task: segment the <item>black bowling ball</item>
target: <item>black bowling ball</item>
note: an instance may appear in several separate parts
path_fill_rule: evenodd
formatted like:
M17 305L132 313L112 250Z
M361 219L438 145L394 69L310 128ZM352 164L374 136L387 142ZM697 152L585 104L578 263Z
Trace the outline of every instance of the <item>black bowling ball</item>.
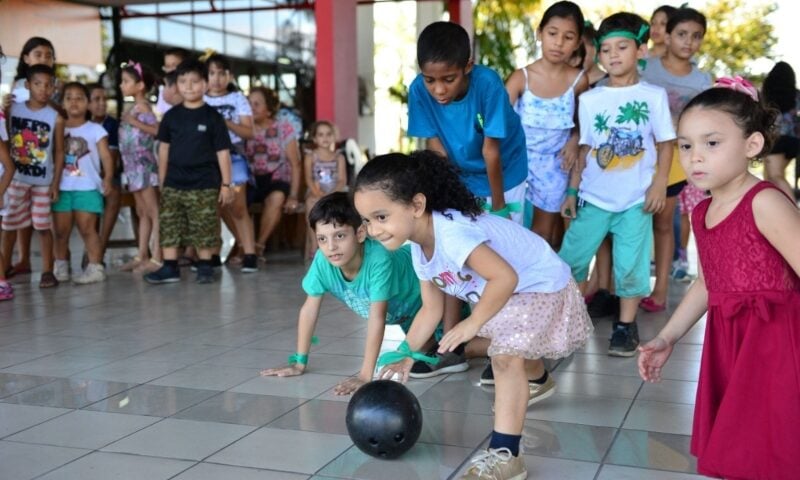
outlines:
M413 393L400 383L389 380L377 380L366 384L357 390L349 402L346 417L346 426L349 434L355 445L364 452L377 458L386 459L397 458L411 448L420 436L422 424L422 413L420 405Z

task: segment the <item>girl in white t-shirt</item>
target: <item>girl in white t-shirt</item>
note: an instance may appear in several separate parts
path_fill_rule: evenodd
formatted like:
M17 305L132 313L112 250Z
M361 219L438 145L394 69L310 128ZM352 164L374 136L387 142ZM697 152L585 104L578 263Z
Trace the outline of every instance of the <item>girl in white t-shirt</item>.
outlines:
M246 198L246 188L250 175L248 163L245 154L245 141L254 138L253 116L249 101L240 91L228 89L232 84L233 78L229 61L224 55L213 54L206 61L208 68L208 90L204 98L206 103L217 110L224 117L231 141L232 180L235 194L234 200L230 205L221 208L222 217L230 230L234 233L237 246L242 251L232 250L227 263L234 265L242 265L242 273L252 273L258 271L257 258L255 252L255 239L253 223L248 210Z
M408 357L384 367L379 376L387 379L399 373L406 382L417 351L433 333L443 313L445 293L472 303L472 314L447 332L439 342L439 353L450 351L477 336L489 339L488 354L491 358L495 383L495 421L489 448L474 457L468 475L481 472L492 478L523 478L527 468L519 455L519 444L527 407L535 389L526 370L526 360L566 357L584 344L593 328L581 296L567 266L541 237L514 222L483 212L480 201L462 184L454 167L445 159L430 151L420 151L411 155L393 154L379 156L367 163L356 180L354 201L370 235L390 250L395 250L407 241L411 241L413 265L420 281L423 303L398 354Z
M90 94L86 86L77 82L65 84L63 106L67 114L64 135L65 163L59 186L59 200L52 205L55 235L55 263L54 274L61 283L70 279L68 255L69 238L74 224L76 224L84 242L89 262L84 271L72 279L75 284L86 284L104 281L106 277L102 261L102 245L97 229L97 224L104 207L104 196L111 192L114 165L108 145L107 133L102 126L89 120L88 107Z

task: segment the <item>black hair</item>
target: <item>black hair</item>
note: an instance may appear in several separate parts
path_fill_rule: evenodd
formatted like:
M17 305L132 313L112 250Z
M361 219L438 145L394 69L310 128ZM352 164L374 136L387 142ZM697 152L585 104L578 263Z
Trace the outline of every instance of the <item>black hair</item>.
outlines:
M213 64L219 68L225 71L232 72L231 64L228 58L222 54L214 53L205 60L206 65L209 67ZM238 91L238 88L234 82L231 82L226 86L228 93Z
M171 86L175 84L177 81L177 70L173 70L173 71L166 73L163 77L164 84L167 86Z
M95 90L101 90L106 91L105 87L100 83L90 83L86 85L86 87L89 92L90 93L94 91Z
M638 35L643 26L650 26L643 18L636 14L628 12L619 12L609 16L602 21L597 31L597 39L602 39L608 33L615 31L628 31L634 35ZM643 35L641 39L636 40L637 47L648 42L649 38L649 31Z
M796 105L796 76L794 71L788 63L781 61L775 64L763 81L762 90L766 104L777 109L782 113L790 112Z
M195 73L203 79L207 80L207 65L199 60L189 58L185 60L179 64L175 71L176 75L176 79L180 77L189 73Z
M145 87L144 93L146 94L151 91L155 83L156 79L155 75L148 67L141 63L137 63L137 68L132 64L127 64L122 67L122 72L128 74L137 81L142 81Z
M454 209L474 219L483 213L482 200L477 198L466 186L461 179L455 165L444 157L430 150L421 150L408 155L400 153L392 153L378 156L366 163L359 173L355 183L354 191L373 190L380 190L393 201L411 205L414 196L419 193L426 197L426 212L443 212L449 209Z
M186 49L178 47L170 48L164 51L163 56L171 55L180 57L182 61L189 57L189 53Z
M27 70L30 66L24 62L23 56L29 55L31 51L40 46L45 46L51 49L55 60L55 50L52 42L42 37L32 37L27 40L22 49L19 58L15 80L28 78Z
M443 63L463 68L467 66L471 57L470 39L466 30L456 23L440 21L429 24L421 33L417 41L417 61L420 69L428 63Z
M352 226L355 231L362 225L362 218L356 210L349 195L344 192L334 192L319 199L309 212L308 219L310 228L316 232L317 223L339 225L343 226L346 225Z
M579 37L582 37L585 26L585 22L583 14L579 6L571 1L566 0L562 0L551 5L544 13L539 26L540 31L545 27L552 18L560 18L573 20L576 26L577 32Z
M77 90L83 93L87 101L87 106L90 99L90 90L87 86L82 83L76 81L72 81L65 84L63 88L62 99L66 98L66 92L69 90ZM84 115L86 120L91 120L91 113L87 107L87 109Z
M41 74L46 74L55 80L55 71L53 68L43 64L30 65L26 70L26 78L29 82L33 80L34 75Z
M686 22L693 22L701 25L704 33L707 31L707 19L702 13L695 9L688 7L681 7L670 15L668 15L668 19L666 27L666 32L671 33L678 24Z
M651 16L651 22L654 17L659 13L663 13L667 16L667 22L671 16L678 10L676 7L669 5L661 5L654 10Z
M584 63L586 59L587 52L585 43L581 40L577 49L573 53L570 60L573 58L580 60L577 68L583 68Z
M582 37L584 41L588 41L594 43L594 41L597 37L597 31L594 26L589 20L585 21L582 33Z
M730 115L738 126L743 130L746 138L756 132L760 132L764 137L764 146L762 150L757 156L769 153L776 138L775 123L778 117L778 110L768 107L761 101L754 100L749 94L727 88L716 87L705 90L693 98L685 107L681 113L681 117L694 108L702 108L721 111Z

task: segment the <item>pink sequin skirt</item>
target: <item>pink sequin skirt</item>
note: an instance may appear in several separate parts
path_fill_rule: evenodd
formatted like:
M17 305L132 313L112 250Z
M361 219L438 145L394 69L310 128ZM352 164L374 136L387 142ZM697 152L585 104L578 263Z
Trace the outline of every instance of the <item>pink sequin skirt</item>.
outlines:
M587 312L585 303L574 280L570 279L569 283L559 291L551 293L524 293L514 294L502 309L481 328L477 335L492 340L488 350L488 356L503 355L518 356L529 359L566 357L583 346L593 330L592 322Z

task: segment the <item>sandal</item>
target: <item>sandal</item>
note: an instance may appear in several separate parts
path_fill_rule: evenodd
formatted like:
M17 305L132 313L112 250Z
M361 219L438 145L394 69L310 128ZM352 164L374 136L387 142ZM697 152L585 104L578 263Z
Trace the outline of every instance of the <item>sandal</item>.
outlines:
M653 298L648 296L641 300L639 307L647 312L652 313L663 312L666 308L666 303L660 304L654 301Z
M122 271L132 271L138 267L142 262L141 258L139 256L135 256L130 260L121 266L120 266L119 270Z
M154 272L158 270L162 267L163 263L150 258L146 261L140 263L133 271L133 273L140 274L144 274Z
M9 266L5 273L6 278L11 278L17 275L28 274L32 272L30 266L20 266L18 263L17 265Z
M43 272L40 279L39 288L51 288L55 287L59 285L58 281L52 272Z

